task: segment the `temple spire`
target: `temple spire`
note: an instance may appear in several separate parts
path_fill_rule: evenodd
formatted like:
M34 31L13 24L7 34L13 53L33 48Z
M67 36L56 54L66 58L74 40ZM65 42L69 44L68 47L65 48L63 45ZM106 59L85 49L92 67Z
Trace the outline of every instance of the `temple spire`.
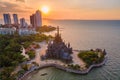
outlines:
M59 34L59 26L57 26L57 34Z
M55 36L54 42L58 43L62 42L62 40L61 36L59 32L59 26L57 26L57 32Z

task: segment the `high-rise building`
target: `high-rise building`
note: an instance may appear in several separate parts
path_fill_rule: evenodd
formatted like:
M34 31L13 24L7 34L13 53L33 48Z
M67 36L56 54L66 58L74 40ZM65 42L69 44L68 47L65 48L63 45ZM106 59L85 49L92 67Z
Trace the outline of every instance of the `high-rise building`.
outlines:
M25 26L26 28L26 23L24 18L21 18L20 21L20 26L24 28Z
M36 18L36 25L37 27L41 27L42 25L42 20L41 11L37 10L35 14Z
M35 14L32 14L30 17L30 22L33 28L34 27L35 29L36 25L36 19Z
M3 14L4 19L4 23L7 24L11 24L11 21L10 14Z
M41 11L37 10L36 13L31 15L30 18L30 22L33 28L34 26L36 28L37 27L41 27L42 25L42 18Z
M13 14L14 24L18 24L18 18L17 14Z

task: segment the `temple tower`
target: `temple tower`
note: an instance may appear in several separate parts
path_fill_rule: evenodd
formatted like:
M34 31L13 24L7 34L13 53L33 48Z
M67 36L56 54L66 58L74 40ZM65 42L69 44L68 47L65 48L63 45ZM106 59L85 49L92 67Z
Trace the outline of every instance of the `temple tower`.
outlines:
M61 34L59 32L59 26L57 26L57 34L56 32L54 42L57 43L61 43L62 41Z

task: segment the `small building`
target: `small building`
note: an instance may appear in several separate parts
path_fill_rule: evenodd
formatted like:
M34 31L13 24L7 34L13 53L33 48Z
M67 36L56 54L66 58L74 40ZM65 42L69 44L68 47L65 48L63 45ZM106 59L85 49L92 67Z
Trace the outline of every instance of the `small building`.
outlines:
M16 32L16 28L14 27L12 28L0 28L0 34L5 35L7 34L12 35Z
M35 29L22 28L21 27L18 31L19 35L25 35L36 34L37 33Z

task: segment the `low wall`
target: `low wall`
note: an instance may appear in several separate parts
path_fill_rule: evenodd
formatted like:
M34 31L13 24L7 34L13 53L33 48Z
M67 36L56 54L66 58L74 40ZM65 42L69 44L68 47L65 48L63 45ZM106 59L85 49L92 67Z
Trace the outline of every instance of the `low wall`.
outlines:
M71 69L67 67L65 67L61 65L53 63L49 63L49 64L42 65L31 70L27 72L20 78L17 80L23 80L24 76L25 77L29 74L35 70L44 69L42 68L51 67L56 67L54 68L60 69L65 71L74 73L79 74L85 74L89 73L90 70L95 67L99 67L105 64L107 60L107 57L105 57L104 61L98 64L95 64L91 65L88 69L81 71L83 70L77 70Z
M81 71L82 70L77 70L71 69L67 67L65 67L61 65L52 63L50 64L46 64L39 67L38 69L42 69L48 67L54 67L65 71L79 74L85 74L89 73L90 70L95 67L99 67L103 65L104 65L107 60L107 58L105 58L104 61L98 64L94 64L89 67L88 69Z

